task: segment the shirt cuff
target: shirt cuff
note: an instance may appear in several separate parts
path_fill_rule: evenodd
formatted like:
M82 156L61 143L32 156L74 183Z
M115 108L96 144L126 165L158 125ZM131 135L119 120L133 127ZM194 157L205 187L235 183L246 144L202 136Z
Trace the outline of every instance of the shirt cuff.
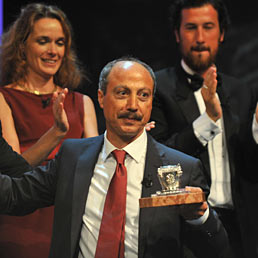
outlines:
M252 128L253 137L256 143L257 145L258 143L258 124L256 120L255 114L254 113Z
M204 224L207 220L209 216L209 206L204 213L200 218L192 220L186 220L187 222L188 223L192 225L196 226Z
M219 124L220 120L219 122L220 119L215 122L211 119L209 117L207 113L205 112L194 121L193 124L194 133L197 138L203 145L204 146L217 135L222 132L222 130Z

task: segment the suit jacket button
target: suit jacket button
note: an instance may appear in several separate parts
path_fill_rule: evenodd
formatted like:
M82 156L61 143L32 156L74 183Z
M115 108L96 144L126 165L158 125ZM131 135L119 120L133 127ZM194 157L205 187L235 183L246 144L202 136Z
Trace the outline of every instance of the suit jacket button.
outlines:
M212 233L208 231L206 231L207 235L210 237L212 237Z

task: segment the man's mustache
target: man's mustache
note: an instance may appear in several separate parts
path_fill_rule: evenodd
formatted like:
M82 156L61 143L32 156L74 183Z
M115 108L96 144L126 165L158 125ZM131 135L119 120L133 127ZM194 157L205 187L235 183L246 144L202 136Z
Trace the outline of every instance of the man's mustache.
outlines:
M210 49L211 48L200 45L195 46L191 47L191 51L199 51L197 52L205 51L209 51L210 53Z
M128 111L126 112L120 113L118 116L119 119L122 118L135 119L133 120L141 121L143 117L143 116L133 112Z

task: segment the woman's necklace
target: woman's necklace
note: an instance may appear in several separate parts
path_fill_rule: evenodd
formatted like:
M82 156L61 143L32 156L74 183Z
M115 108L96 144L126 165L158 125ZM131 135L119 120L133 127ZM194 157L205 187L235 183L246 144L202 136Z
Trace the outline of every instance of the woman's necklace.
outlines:
M37 90L33 90L28 88L23 85L17 84L17 85L25 91L36 95L40 96L42 107L44 110L48 105L49 107L49 105L51 101L51 97L44 98L45 95L51 94L57 91L57 86L58 85L54 84L54 89L50 92L40 92Z
M44 95L51 94L57 91L57 86L58 85L54 84L54 89L52 91L48 92L41 92L37 90L35 90L28 88L23 85L19 84L16 85L18 86L24 90L24 91L37 95Z

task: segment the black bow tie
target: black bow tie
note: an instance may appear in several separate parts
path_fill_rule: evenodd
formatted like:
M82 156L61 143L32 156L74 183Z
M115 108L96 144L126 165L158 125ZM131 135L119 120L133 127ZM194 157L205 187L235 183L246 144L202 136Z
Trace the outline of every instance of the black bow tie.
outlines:
M186 75L189 80L190 78L189 86L193 91L197 91L199 89L203 86L203 79L200 75L196 74L192 75L187 73Z

